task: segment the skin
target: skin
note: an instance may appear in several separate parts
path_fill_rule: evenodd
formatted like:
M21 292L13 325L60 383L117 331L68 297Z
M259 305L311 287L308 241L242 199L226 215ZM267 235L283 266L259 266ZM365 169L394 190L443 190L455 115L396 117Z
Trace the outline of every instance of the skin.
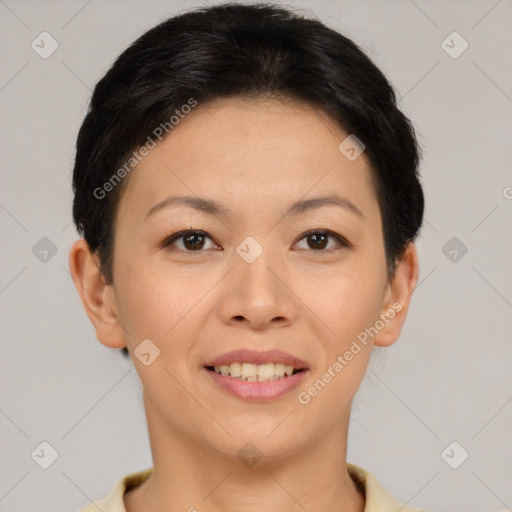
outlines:
M391 282L387 276L380 214L366 154L350 162L337 148L348 134L325 113L304 104L273 100L230 98L199 105L137 165L125 185L116 219L112 285L104 284L97 259L82 238L74 243L70 252L70 269L81 300L101 343L115 350L127 346L142 384L154 467L152 477L124 496L127 512L165 512L193 510L250 512L342 510L362 512L365 501L345 469L350 405L364 375L372 346L390 346L399 336L419 273L415 245L409 244ZM207 360L240 347L263 351L278 348L305 360L310 370L299 388L270 403L249 402L222 392L203 368ZM403 307L355 357L306 406L297 400L298 393L308 389L351 345L352 341L397 302ZM213 216L185 206L160 209L145 220L148 210L170 195L190 195L213 199L230 210L230 216ZM335 193L351 201L362 211L363 219L344 207L326 206L282 217L291 202ZM182 237L166 248L160 244L173 233L188 229L204 230L208 235L195 251L191 243ZM147 337L160 348L160 356L146 367L132 352ZM252 236L264 251L252 264L241 258L235 248L248 236ZM332 237L318 250L306 231L328 229L346 238L353 245L344 247ZM248 469L237 457L238 451L249 441L263 454L258 463Z

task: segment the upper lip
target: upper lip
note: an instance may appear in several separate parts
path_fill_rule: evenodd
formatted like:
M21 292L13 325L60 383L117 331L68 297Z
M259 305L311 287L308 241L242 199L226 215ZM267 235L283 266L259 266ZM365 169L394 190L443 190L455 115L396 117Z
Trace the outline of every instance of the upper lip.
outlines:
M262 351L264 352L245 349L240 350L236 350L225 353L206 363L205 366L220 366L238 362L260 365L267 363L279 363L293 366L295 370L306 369L307 367L306 363L299 358L288 353L278 350Z

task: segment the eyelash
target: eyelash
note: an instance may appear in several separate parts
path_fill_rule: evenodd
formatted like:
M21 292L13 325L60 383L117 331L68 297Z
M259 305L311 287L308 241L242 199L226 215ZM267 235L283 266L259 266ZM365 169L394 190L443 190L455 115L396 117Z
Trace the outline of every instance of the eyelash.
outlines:
M160 245L163 249L169 246L175 241L183 238L188 235L200 235L209 239L213 242L212 238L205 232L201 230L182 230L166 238ZM340 235L332 231L328 230L316 229L318 230L311 230L303 234L299 241L299 242L308 236L316 234L323 235L336 239L342 248L350 248L353 244ZM334 250L332 249L310 249L311 251L319 253L323 252L330 253ZM184 249L178 249L188 253L204 252L204 249L200 249L196 251Z

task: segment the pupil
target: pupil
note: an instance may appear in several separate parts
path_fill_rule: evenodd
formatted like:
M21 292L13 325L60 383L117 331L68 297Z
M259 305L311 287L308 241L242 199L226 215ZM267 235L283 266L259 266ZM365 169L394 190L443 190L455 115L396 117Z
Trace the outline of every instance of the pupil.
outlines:
M321 248L325 247L325 243L320 242L320 244L317 243L318 238L321 237L323 238L323 242L325 242L326 236L325 234L312 234L314 235L310 235L310 238L316 241L314 242L315 248L316 248L323 247Z
M185 244L187 247L188 242L195 239L196 241L189 244L192 248L197 248L201 246L201 241L202 235L198 234L190 234L192 235L187 235L184 240L185 240Z

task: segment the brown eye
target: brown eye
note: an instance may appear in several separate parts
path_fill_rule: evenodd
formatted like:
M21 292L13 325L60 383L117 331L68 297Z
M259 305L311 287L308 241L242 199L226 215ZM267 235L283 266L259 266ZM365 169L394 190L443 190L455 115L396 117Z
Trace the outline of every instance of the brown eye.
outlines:
M327 245L329 236L325 234L320 233L320 234L316 233L318 234L314 234L308 235L308 242L312 243L311 247L315 249L324 249Z
M185 235L182 237L183 241L183 245L188 249L193 250L200 249L204 246L205 238L203 234L192 234Z
M206 249L219 248L213 242L209 235L202 231L197 231L188 230L176 233L162 242L161 246L166 247L170 246L186 252L200 252ZM306 249L312 250L316 252L329 252L336 249L336 247L348 248L351 244L341 236L331 231L325 230L317 230L306 233L300 240L306 240L307 245ZM331 240L335 241L334 246L330 245ZM212 246L206 247L209 240Z
M173 246L187 252L201 252L205 247L206 240L212 240L204 231L192 231L182 231L171 236L162 243L162 247ZM178 243L175 242L182 242Z
M325 230L318 230L316 231L311 231L305 234L301 239L302 240L306 239L307 241L308 248L314 251L324 252L328 252L333 248L332 246L326 249L329 243L329 239L334 239L338 244L338 246L346 247L350 246L349 242L339 235L333 232Z

